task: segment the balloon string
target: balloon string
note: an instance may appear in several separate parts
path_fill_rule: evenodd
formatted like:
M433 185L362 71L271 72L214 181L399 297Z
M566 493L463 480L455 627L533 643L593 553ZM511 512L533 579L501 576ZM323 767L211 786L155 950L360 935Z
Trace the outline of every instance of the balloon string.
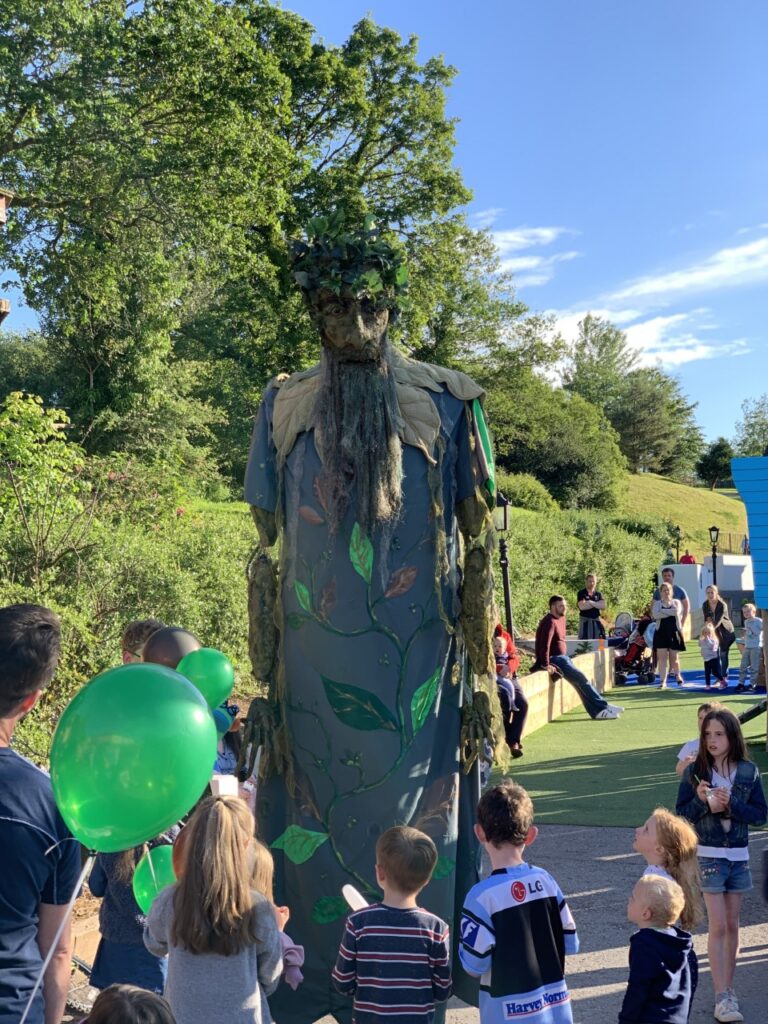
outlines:
M146 856L156 893L159 893L160 888L155 872L154 866L152 860L151 854L152 850L147 846Z
M95 852L90 852L76 884L66 909L41 968L19 1024L24 1024L31 1008L38 990L42 983L47 969L57 950L59 941L69 921L74 904L87 877L95 861Z

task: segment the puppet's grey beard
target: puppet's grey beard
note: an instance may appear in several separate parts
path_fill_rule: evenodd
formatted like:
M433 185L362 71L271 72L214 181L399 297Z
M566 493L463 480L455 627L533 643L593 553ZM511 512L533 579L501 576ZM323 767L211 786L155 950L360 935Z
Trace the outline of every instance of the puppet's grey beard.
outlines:
M375 360L365 362L340 360L332 351L323 348L320 367L321 378L313 418L316 442L323 466L319 485L331 532L336 533L348 509L352 490L356 489L356 518L364 532L368 533L378 526L393 526L399 517L402 505L402 449L397 427L399 413L394 379L391 368L389 344L385 339Z

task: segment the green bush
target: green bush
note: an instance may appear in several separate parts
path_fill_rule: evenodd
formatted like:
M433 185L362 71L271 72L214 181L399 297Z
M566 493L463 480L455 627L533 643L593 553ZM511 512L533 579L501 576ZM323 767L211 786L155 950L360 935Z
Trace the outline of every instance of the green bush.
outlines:
M532 475L527 473L512 474L499 471L496 478L497 487L509 501L512 508L526 509L530 511L543 512L558 511L558 504L544 485Z
M39 399L14 393L0 403L0 604L32 601L51 607L62 619L62 655L57 673L36 710L18 729L19 747L42 763L46 758L53 727L73 694L94 675L121 662L121 631L129 620L154 616L193 631L205 645L224 650L234 661L241 688L248 688L246 562L255 537L245 505L186 502L176 483L168 483L157 471L134 460L88 458L80 447L67 440L67 418L60 410L45 409Z
M531 632L547 610L549 596L561 593L570 604L568 632L576 632L577 626L576 592L583 587L586 574L594 570L599 577L598 585L607 602L606 617L613 618L618 611L627 610L637 614L650 598L652 577L664 552L664 547L652 538L639 536L618 525L608 513L567 511L545 514L519 510L511 512L507 538L512 608L516 627L523 632ZM504 608L500 570L496 570L496 597L499 609Z

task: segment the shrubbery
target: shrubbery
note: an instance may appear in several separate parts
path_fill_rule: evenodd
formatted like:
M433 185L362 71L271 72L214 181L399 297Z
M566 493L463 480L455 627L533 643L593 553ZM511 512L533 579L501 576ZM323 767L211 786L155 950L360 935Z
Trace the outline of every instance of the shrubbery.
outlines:
M557 511L559 506L545 486L531 474L525 473L514 474L498 471L496 478L497 487L507 499L513 508L523 509L539 512Z
M217 506L185 501L176 489L162 491L163 482L150 467L116 458L112 461L87 459L77 445L66 440L67 417L59 411L45 410L39 400L16 393L0 406L0 593L0 605L30 600L52 607L62 618L63 648L59 671L36 711L18 730L19 746L40 761L45 760L54 722L76 690L95 674L119 663L122 626L132 619L153 616L194 631L205 645L220 648L232 658L242 680L248 677L245 565L255 536L244 506L232 504Z
M576 592L583 587L586 574L592 570L598 574L600 588L607 602L606 615L611 618L620 610L639 612L650 597L653 576L664 553L664 546L651 537L643 537L629 531L608 515L594 512L549 512L545 514L517 510L511 511L507 538L514 625L523 632L532 631L546 611L549 596L560 592L569 602L569 631L575 632L577 624ZM497 568L496 587L499 608L504 608L500 572Z

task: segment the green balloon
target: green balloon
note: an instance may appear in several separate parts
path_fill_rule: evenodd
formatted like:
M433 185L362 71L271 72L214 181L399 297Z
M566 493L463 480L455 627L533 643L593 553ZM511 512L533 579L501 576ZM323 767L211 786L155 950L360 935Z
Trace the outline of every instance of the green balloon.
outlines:
M112 669L95 678L73 698L62 715L54 735L50 758L51 779L57 805L72 835L88 848L100 852L119 852L156 837L184 816L197 801L209 780L216 755L217 737L213 718L199 691L187 679L167 667L146 663L135 663Z
M173 849L171 845L162 845L146 851L137 864L133 875L132 886L135 899L144 914L148 914L155 897L164 889L176 882L176 877L173 869L172 860Z
M233 666L230 660L220 651L210 648L201 648L186 655L178 664L177 671L191 681L203 695L210 708L215 708L228 698L232 691L235 679Z

